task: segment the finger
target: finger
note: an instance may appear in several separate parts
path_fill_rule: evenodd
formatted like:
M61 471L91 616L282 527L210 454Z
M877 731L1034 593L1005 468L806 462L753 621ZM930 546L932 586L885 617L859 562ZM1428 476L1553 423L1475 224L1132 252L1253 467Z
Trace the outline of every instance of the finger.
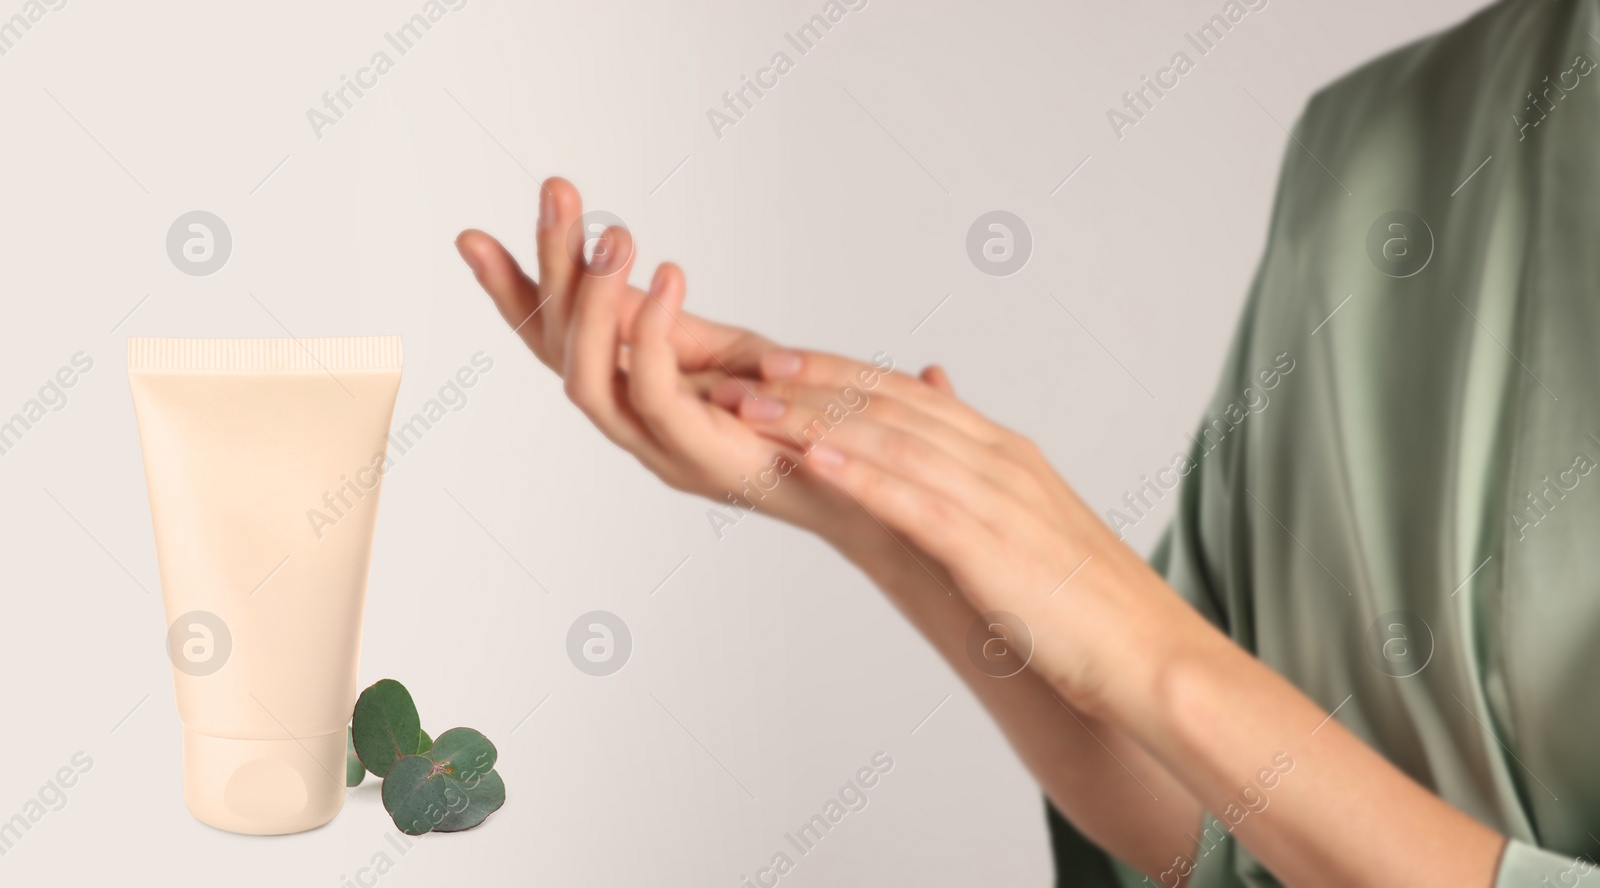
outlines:
M688 388L703 400L708 400L721 383L729 382L741 395L751 390L748 385L759 376L759 357L773 348L771 342L753 332L711 322L682 311L680 307L672 310L666 334ZM619 307L619 319L624 346L631 346L637 331L636 318L651 300L646 292L630 286ZM627 370L630 351L625 347L621 355L621 366ZM731 411L738 401L736 396L722 406Z
M937 389L947 395L954 395L953 385L947 373L938 365L930 365L923 370L919 377L924 382Z
M706 392L705 396L710 402L731 412L737 412L741 402L750 395L754 389L760 386L759 381L738 379L722 374ZM704 379L707 375L697 375L696 379Z
M618 367L617 309L626 283L632 253L631 240L625 228L612 227L603 234L604 252L596 251L600 260L590 266L594 273L585 273L579 283L571 322L568 329L563 374L568 396L609 438L630 451L637 451L645 442L643 430L635 417L625 410L619 398L623 386Z
M822 444L812 449L802 463L809 474L847 493L887 530L904 535L924 551L941 553L941 560L947 563L961 561L971 553L996 544L987 528L956 503L928 487L909 481L865 460L856 458L829 444Z
M495 238L481 231L469 229L462 232L456 240L457 249L485 291L491 296L502 316L518 335L543 359L549 363L542 345L538 314L541 303L541 290L538 284L528 278L515 259Z
M569 235L580 221L583 212L581 196L571 183L561 177L551 177L541 185L539 201L539 215L536 236L540 280L543 292L551 297L550 302L542 311L546 340L558 350L566 335L567 323L573 309L572 302L577 281L582 269L582 256L573 254L568 245ZM583 235L579 231L579 244Z
M881 353L870 364L821 352L781 349L762 355L761 366L763 378L770 381L788 381L806 385L833 387L852 385L869 391L881 386L886 393L936 416L985 443L997 443L1006 432L962 402L914 377L893 371L893 358Z
M720 371L727 376L754 378L760 376L760 362L763 355L773 350L773 343L761 336L745 329L715 323L684 313L674 313L671 334L674 346L680 356L681 366L688 372Z
M673 466L677 488L706 493L720 489L733 491L752 474L758 477L780 470L781 448L741 424L736 418L706 403L680 371L677 355L669 337L684 298L685 286L682 270L668 262L659 268L635 323L628 388L629 406ZM764 500L764 494L749 494ZM787 464L792 470L793 458Z
M635 319L627 390L630 407L661 447L669 453L693 452L695 440L703 437L709 430L703 406L691 393L679 369L677 356L670 341L671 330L675 323L673 315L682 304L686 290L683 272L673 263L664 263L657 270L646 298Z
M703 393L717 382L735 375L744 378L755 378L760 376L759 364L761 356L775 347L769 340L748 330L721 324L675 309L672 313L668 336L682 371L696 381L695 389ZM649 299L647 292L629 285L620 301L618 310L619 332L624 345L631 345L637 315Z
M1020 504L1047 509L1049 500L1035 476L1024 467L937 418L885 395L868 396L849 389L837 392L815 387L775 387L770 382L758 384L761 399L745 397L732 407L741 419L758 431L805 452L825 440L894 470L900 460L916 460L920 467L934 460L946 469L982 481L982 489L969 491L975 496L1001 497L1001 507L1011 510ZM718 391L715 396L728 400L732 392ZM920 451L925 448L937 452L926 459Z
M872 417L862 416L836 428L825 443L854 459L868 463L882 471L937 494L992 528L999 528L1018 511L1017 503L982 476L980 468L952 457L947 450L925 437L875 421Z
M710 371L685 372L684 377L690 389L702 400L721 406L730 411L737 406L737 398L729 404L721 404L713 396L724 383L732 383L742 398L742 389L725 373L719 369Z
M762 377L771 380L823 380L823 384L858 384L868 390L881 382L885 392L943 421L993 448L1008 460L1028 470L1039 484L1058 494L1070 492L1070 487L1061 479L1037 445L1023 436L996 424L954 396L952 390L946 390L892 370L893 360L885 355L875 356L871 365L824 353L795 350L775 350L762 357ZM948 378L939 367L935 369L948 388ZM1035 500L1041 499L1039 490L1028 494Z

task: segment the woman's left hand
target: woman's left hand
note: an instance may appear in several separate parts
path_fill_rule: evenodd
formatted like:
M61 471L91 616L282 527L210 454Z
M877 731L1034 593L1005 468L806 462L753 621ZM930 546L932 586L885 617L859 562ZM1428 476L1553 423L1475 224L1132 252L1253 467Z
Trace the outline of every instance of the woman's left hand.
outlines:
M979 612L1005 611L1020 617L1032 634L1032 664L1076 706L1095 713L1112 693L1146 693L1158 677L1156 657L1139 658L1137 652L1169 650L1176 633L1194 628L1199 616L1088 509L1030 440L995 424L956 398L938 372L917 378L823 353L794 351L797 360L763 362L763 367L789 370L781 377L766 372L752 395L739 384L726 383L711 392L712 400L735 411L751 428L805 452L801 464L812 475L848 493L884 528L938 558Z

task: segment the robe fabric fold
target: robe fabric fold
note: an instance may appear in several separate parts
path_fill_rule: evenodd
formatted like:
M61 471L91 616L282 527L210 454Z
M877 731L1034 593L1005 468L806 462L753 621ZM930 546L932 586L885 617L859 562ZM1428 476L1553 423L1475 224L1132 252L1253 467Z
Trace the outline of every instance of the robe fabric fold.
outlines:
M1288 143L1267 246L1214 399L1194 438L1177 514L1152 559L1173 587L1205 615L1423 786L1510 838L1497 886L1600 885L1600 762L1600 442L1600 9L1600 0L1504 0L1449 30L1379 58L1313 96ZM1049 813L1060 885L1174 884L1186 869L1191 888L1264 888L1281 884L1230 834L1224 811L1195 826L1196 850L1159 879L1148 879L1101 855L1052 809Z

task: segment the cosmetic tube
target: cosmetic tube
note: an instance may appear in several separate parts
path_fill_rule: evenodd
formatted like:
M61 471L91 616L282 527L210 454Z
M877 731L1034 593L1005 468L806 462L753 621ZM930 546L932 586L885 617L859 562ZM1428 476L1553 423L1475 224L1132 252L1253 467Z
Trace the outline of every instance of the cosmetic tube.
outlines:
M129 339L129 372L150 501L178 713L183 727L183 783L186 806L201 822L232 832L259 835L290 834L320 826L336 816L345 798L346 731L356 696L360 636L381 478L389 469L386 441L400 380L401 348L398 336L312 339Z

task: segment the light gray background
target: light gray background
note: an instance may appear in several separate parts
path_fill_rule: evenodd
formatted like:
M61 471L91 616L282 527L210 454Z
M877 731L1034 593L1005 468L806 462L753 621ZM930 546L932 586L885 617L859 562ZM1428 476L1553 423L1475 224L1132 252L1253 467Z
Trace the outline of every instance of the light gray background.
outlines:
M668 491L595 432L503 324L453 251L456 231L479 226L530 252L537 176L564 174L636 232L642 271L669 257L689 270L690 309L801 344L858 355L887 350L904 368L942 361L962 394L1000 421L1033 435L1097 511L1171 459L1208 396L1259 253L1286 133L1311 92L1359 62L1468 14L1475 2L1269 2L1202 58L1182 38L1223 7L1222 0L972 3L877 0L847 18L719 141L705 112L766 61L823 2L570 3L469 0L401 58L382 39L423 6L420 0L252 4L70 0L0 58L0 414L9 416L80 349L96 361L69 399L0 460L4 692L0 819L8 818L80 749L95 767L0 863L3 884L337 885L383 849L389 826L370 781L332 825L275 840L227 835L196 823L181 804L179 743L144 479L123 361L127 335L259 337L401 333L408 365L397 411L408 416L479 349L496 361L466 407L437 426L385 481L362 654L362 683L395 676L413 688L428 728L476 725L498 743L510 801L480 830L422 839L380 884L731 885L755 871L879 749L897 766L782 885L1046 885L1050 872L1039 794L979 705L872 587L818 542L760 517L714 540L702 502ZM1032 227L1036 254L1011 278L980 275L964 251L968 225L991 209L1014 211ZM605 679L581 674L566 657L564 634L579 613L615 611L634 634L632 662ZM218 214L233 231L232 259L211 277L183 276L164 251L168 225L195 208ZM1105 111L1182 49L1199 63L1120 143ZM397 67L317 140L304 112L382 48ZM1170 501L1129 538L1147 550L1170 512Z

